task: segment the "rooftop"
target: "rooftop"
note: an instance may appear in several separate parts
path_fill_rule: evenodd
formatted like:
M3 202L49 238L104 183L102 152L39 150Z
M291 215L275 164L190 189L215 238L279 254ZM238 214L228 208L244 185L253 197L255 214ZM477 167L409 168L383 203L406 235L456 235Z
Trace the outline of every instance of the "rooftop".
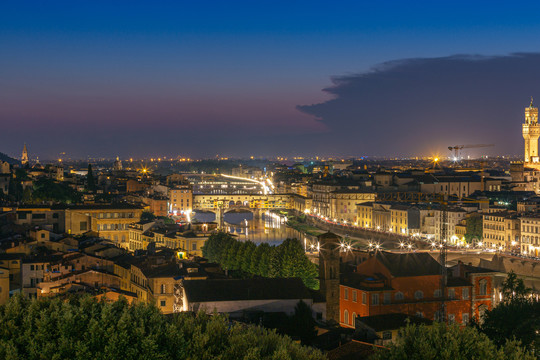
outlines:
M184 288L189 302L196 302L229 301L256 300L312 299L312 296L299 278L256 278L252 279L224 279L202 280L190 280L184 281Z
M410 316L402 313L393 313L391 314L386 314L363 317L358 318L358 321L371 328L377 332L398 329L405 326L409 320L411 324L425 324L429 325L432 324L432 321L422 318L414 316Z
M382 263L391 273L395 277L427 276L430 275L440 275L440 265L429 253L410 253L400 254L385 252L377 252L376 259Z

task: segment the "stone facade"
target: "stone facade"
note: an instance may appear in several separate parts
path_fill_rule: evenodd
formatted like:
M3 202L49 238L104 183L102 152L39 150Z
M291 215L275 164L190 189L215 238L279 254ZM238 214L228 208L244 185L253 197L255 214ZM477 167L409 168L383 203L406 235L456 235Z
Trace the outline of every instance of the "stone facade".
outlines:
M318 236L318 239L320 248L319 255L319 268L320 290L326 301L326 319L330 321L332 320L339 323L340 318L339 301L339 289L340 267L340 247L341 237L329 232Z

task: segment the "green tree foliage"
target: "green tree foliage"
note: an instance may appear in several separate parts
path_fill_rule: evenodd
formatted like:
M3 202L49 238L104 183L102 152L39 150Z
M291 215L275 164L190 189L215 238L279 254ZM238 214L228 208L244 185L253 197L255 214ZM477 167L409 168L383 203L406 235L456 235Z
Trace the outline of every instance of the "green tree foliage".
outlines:
M22 182L29 179L27 172L23 169L20 168L16 169L14 174L10 180L9 186L8 193L12 199L16 201L20 201L23 199L24 193Z
M174 359L220 359L224 360L251 359L304 359L309 360L324 359L323 355L317 350L299 345L273 331L243 324L231 323L223 315L192 314L182 313L169 317L164 316L154 305L140 303L130 306L125 299L112 303L98 302L89 297L71 299L67 301L59 299L28 300L19 295L10 299L6 305L0 306L0 358L8 360L60 359L125 359L155 359L159 360Z
M156 219L156 217L152 212L148 211L144 211L141 213L141 217L140 220L143 221L152 221Z
M31 197L33 202L37 202L50 201L60 203L65 203L67 204L80 202L81 198L81 194L77 191L65 183L57 182L51 179L43 177L35 181Z
M399 335L395 342L386 349L377 350L370 359L375 360L459 360L480 359L503 360L534 360L534 356L527 352L516 341L510 341L499 347L486 336L473 327L462 328L457 325L447 325L443 323L435 322L432 326L422 325L418 326L409 324L399 331Z
M249 273L251 269L251 260L255 251L257 247L253 242L249 241L248 240L245 244L240 270L244 272Z
M317 331L315 327L315 320L313 319L312 312L311 308L305 303L303 301L299 301L295 308L295 312L290 319L290 329L288 335L299 338L304 345L310 345L317 335Z
M95 181L93 173L91 164L88 165L87 180L87 189L90 191L95 191L96 189Z
M465 237L467 242L472 243L472 240L475 239L481 240L483 237L483 220L482 215L474 214L466 219L466 232Z
M493 309L485 313L480 328L494 343L500 346L513 339L520 341L526 349L534 349L534 352L540 356L540 302L529 296L530 290L525 287L522 279L518 278L515 273L510 272L503 283L503 302Z
M305 254L301 243L296 239L286 239L280 246L270 246L265 243L258 246L251 242L242 242L235 239L230 235L222 232L210 236L203 248L203 256L212 261L219 263L227 270L239 270L248 274L266 277L297 277L301 278L307 287L313 289L318 289L319 286L317 266L309 260Z
M502 290L503 294L503 301L506 303L518 301L522 301L526 300L531 291L531 289L526 288L522 279L517 277L514 271L510 271L507 275L507 277L504 281Z

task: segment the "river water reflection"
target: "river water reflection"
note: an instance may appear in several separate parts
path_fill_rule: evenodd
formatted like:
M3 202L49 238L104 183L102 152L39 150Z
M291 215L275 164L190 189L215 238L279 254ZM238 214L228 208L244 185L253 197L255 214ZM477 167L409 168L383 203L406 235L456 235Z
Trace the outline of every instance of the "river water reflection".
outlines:
M271 245L278 245L288 238L296 238L309 244L312 237L303 234L296 230L289 227L276 216L268 213L262 214L260 218L255 218L251 212L233 212L224 214L225 227L228 232L236 236L240 240L244 241L249 240L257 244L265 242ZM215 221L215 214L211 212L194 212L194 219L198 221L205 222Z

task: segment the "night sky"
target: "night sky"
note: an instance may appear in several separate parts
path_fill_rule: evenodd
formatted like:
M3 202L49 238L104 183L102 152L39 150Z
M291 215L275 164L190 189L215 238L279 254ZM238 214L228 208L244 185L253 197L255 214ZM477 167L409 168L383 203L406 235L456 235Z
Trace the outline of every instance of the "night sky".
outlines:
M448 145L493 142L496 146L482 152L490 154L521 154L523 110L532 95L540 101L540 2L490 2L326 1L181 1L159 2L67 1L4 1L0 5L0 151L18 157L25 141L32 157L57 158L62 151L75 158L97 157L188 156L194 157L291 155L394 156L446 154Z

